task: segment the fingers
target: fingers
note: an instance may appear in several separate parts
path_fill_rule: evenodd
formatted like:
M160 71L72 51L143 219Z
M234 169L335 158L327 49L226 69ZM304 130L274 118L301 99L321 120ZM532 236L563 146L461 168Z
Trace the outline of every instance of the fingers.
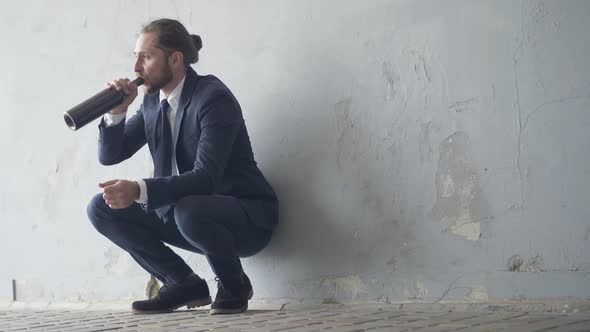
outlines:
M108 193L104 192L102 196L104 201L108 206L112 208L116 208L120 206L123 200L123 195L119 192ZM112 187L112 186L108 188L107 189L113 188Z
M103 198L105 202L110 208L114 209L118 209L128 207L132 202L125 198L125 197L122 193L118 192L114 194L103 194Z
M103 189L103 194L111 195L115 195L119 193L120 191L116 184L108 186L104 188Z
M122 209L127 207L131 204L124 204L120 202L112 201L105 201L106 204L112 209Z
M106 84L108 88L112 87L119 91L123 91L126 95L133 95L137 93L137 87L134 83L133 85L129 79L126 79L120 78L107 83Z
M116 179L113 179L115 180L111 180L104 182L98 184L100 188L104 188L108 186L110 186L114 184L120 180Z
M120 194L117 189L116 185L119 180L118 179L114 179L114 180L107 181L102 183L99 183L99 187L104 189L103 190L103 198L105 202L109 207L114 208L113 206L117 206L117 202L120 195Z
M130 87L130 80L128 79L123 79L122 82L122 88L126 95L130 95L132 92L131 88Z
M110 85L114 87L115 89L119 91L123 91L126 94L128 94L128 87L127 89L128 84L128 80L120 78L121 79L116 79L110 82Z
M133 204L135 202L132 200L126 199L123 197L118 197L114 199L105 199L105 204L106 204L112 209L121 209L126 208Z
M111 194L103 193L103 195L102 196L105 201L113 201L120 197L120 195L115 194Z
M131 188L129 185L130 181L116 179L104 182L98 184L103 189L103 193L102 197L106 204L112 209L121 209L129 207L134 201L133 196L129 189Z
M132 96L136 96L137 95L138 87L136 84L129 82L128 86L129 90L129 91L128 95Z

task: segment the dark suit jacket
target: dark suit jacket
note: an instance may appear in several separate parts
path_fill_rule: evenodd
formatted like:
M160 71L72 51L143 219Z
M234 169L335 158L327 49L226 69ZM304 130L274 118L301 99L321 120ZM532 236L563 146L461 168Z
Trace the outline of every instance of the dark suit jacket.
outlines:
M278 202L274 191L257 166L239 103L228 88L215 75L200 76L189 66L176 116L173 142L176 150L176 156L179 175L146 179L148 198L145 208L149 211L164 205L172 205L181 198L191 195L224 195L238 198L254 225L273 230L278 218ZM147 143L152 157L155 156L156 130L159 108L159 92L144 95L143 103L135 115L115 126L106 127L103 119L99 126L99 161L105 165L112 165L128 159Z

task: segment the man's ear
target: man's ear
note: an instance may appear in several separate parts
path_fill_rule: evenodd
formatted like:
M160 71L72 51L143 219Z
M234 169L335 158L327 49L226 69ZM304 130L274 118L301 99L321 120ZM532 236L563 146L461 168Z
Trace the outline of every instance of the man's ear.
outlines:
M169 58L169 64L171 65L175 65L180 62L181 64L183 61L183 56L182 52L178 51L175 51Z

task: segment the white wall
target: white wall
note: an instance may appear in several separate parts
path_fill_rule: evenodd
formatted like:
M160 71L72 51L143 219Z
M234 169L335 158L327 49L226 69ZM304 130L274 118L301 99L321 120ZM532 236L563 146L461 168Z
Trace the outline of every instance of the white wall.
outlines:
M259 165L276 189L281 199L281 223L270 246L258 256L244 261L246 271L253 279L257 302L327 302L475 300L589 297L590 245L590 165L589 158L590 54L589 31L590 2L580 1L280 1L25 1L0 3L1 79L2 120L0 126L2 158L0 302L12 299L11 280L16 278L18 300L28 302L112 302L143 297L148 276L124 253L94 231L85 214L85 206L102 179L147 177L151 169L150 157L144 149L128 162L110 168L98 165L96 122L74 133L65 126L61 113L99 90L107 80L133 76L131 54L140 26L153 18L170 17L181 20L190 32L202 35L204 46L197 72L217 75L232 89L241 102ZM182 252L192 267L210 281L213 277L203 257ZM510 269L542 272L514 272Z

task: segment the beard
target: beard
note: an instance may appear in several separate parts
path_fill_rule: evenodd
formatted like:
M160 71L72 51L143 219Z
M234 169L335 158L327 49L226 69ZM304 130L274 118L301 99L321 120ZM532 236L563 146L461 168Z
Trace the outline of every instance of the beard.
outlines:
M147 84L144 84L147 94L155 92L159 90L165 86L172 80L173 76L172 71L169 64L165 63L160 75L152 79L146 79L144 78Z

